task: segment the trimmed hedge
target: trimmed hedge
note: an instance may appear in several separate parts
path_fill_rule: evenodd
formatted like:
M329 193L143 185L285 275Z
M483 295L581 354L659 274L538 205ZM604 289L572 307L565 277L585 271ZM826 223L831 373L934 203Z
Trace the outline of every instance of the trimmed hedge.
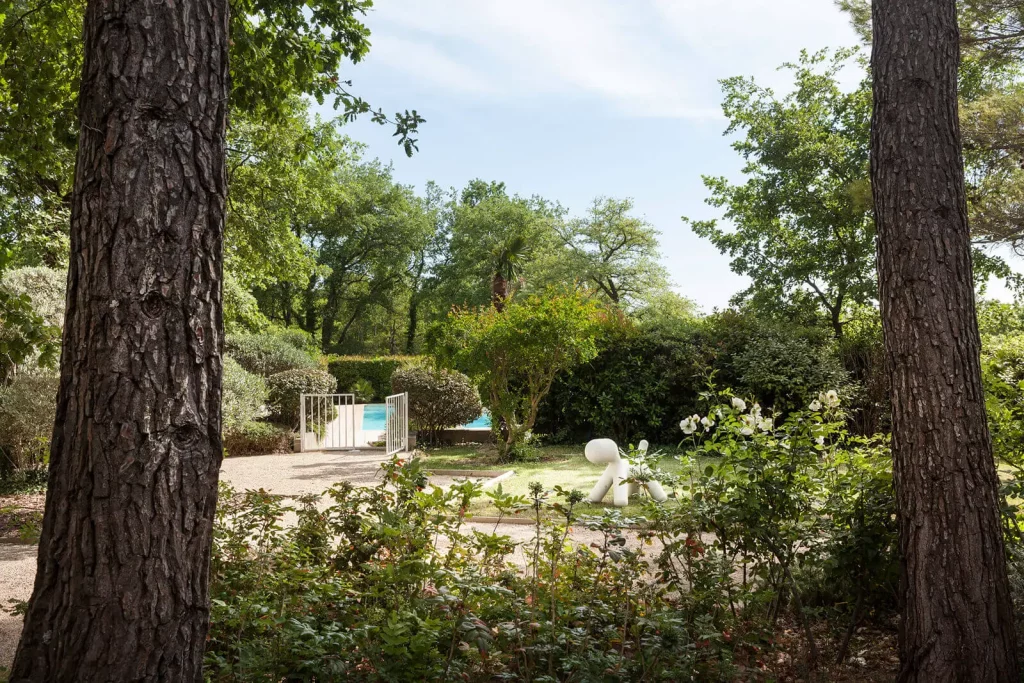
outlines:
M269 389L270 406L275 418L286 424L297 425L300 418L300 394L305 393L321 394L334 392L335 380L330 374L322 370L314 368L289 370L275 374L268 378L267 382Z
M355 356L330 356L328 360L328 371L336 379L338 391L352 393L358 380L365 380L373 386L373 400L381 401L391 393L391 378L396 370L422 365L425 359L421 356L381 356L377 357Z

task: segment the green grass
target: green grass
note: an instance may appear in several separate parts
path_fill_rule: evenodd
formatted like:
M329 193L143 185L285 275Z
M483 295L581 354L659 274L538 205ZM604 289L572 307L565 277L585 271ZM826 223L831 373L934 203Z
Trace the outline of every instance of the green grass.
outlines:
M575 446L546 446L538 449L539 457L537 461L502 464L498 463L495 448L486 446L468 446L446 447L423 452L420 458L427 470L477 470L502 472L512 469L516 475L499 483L505 493L527 496L530 482L540 482L547 491L559 485L567 490L577 489L588 495L604 470L605 465L595 465L587 461L583 453L583 445ZM677 474L683 472L683 466L675 457L678 453L675 447L659 449L666 453L659 466L665 471ZM470 510L475 515L493 515L498 514L485 494L471 505ZM611 508L612 496L610 490L601 504L583 503L578 509L581 514L598 514L602 509Z

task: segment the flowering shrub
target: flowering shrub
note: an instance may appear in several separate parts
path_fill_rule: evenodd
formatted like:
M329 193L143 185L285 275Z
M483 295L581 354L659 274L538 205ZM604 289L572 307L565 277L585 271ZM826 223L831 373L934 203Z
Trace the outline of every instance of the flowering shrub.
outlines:
M838 393L831 390L822 392L803 410L792 411L780 422L738 397L712 391L703 395L709 411L684 418L680 424L687 450L681 458L689 465L686 476L673 478L661 473L660 481L674 485L681 500L678 511L658 513L656 527L667 553L661 560L663 579L679 586L707 586L709 581L725 585L727 604L707 604L708 609L742 611L748 618L758 616L773 622L790 600L806 636L811 659L818 656L807 613L812 599L831 607L846 604L851 631L869 607L893 607L896 593L897 547L888 440L848 435ZM672 559L687 545L699 544L701 554L712 555L723 570L713 576L696 575L685 562L681 566ZM735 574L740 573L743 580L736 586Z

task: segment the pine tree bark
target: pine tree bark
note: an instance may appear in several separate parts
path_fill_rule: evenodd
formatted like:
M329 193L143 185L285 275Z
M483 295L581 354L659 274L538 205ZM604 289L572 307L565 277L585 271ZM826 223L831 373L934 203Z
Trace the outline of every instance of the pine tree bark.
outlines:
M225 140L227 83L227 0L89 0L84 25L85 57L79 103L81 128L73 194L69 291L61 363L61 379L37 575L11 677L11 681L199 681L209 616L208 570L221 457L220 423L222 319L221 300L222 241L225 207Z
M902 561L901 680L935 683L946 681L1018 681L1013 620L999 513L998 483L986 419L979 357L980 343L975 310L957 102L958 38L955 0L875 0L873 7L873 51L874 105L871 146L881 308L892 403L894 470Z

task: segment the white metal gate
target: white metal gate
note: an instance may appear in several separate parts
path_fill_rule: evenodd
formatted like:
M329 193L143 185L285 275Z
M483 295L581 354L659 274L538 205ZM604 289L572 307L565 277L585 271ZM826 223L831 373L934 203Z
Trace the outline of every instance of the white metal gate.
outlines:
M355 394L300 394L300 451L329 450L353 448L357 445Z
M408 393L403 393L386 397L386 454L390 455L408 450Z

